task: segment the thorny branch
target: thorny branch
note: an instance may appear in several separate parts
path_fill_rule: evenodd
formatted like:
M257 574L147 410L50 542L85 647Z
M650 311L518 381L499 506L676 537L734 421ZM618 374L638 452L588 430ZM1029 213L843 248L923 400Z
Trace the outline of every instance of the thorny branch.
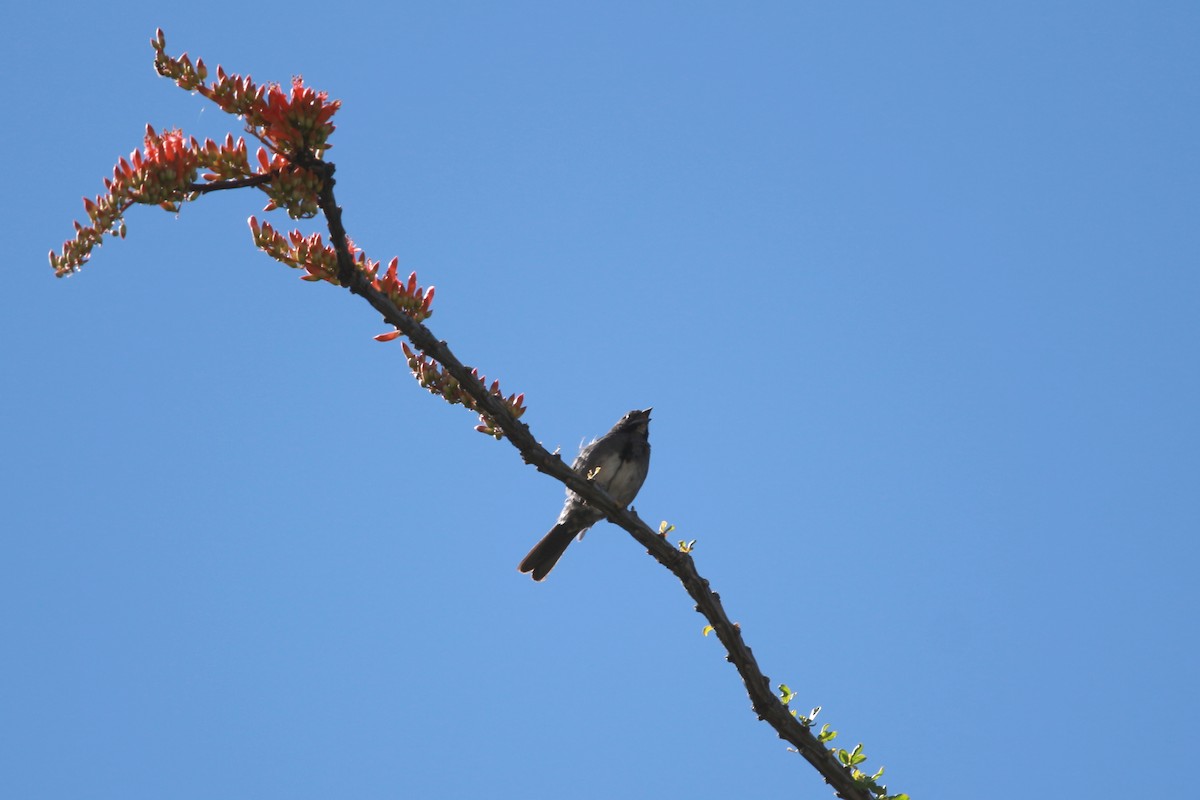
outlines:
M151 204L175 211L181 202L214 191L259 186L272 198L268 208L285 208L292 218L309 218L320 210L326 216L334 258L316 236L289 244L269 227L250 220L258 244L287 265L307 269L306 279L334 281L365 299L395 330L381 341L402 333L427 358L436 362L481 416L483 432L507 436L527 463L567 486L627 532L678 578L727 651L727 658L738 670L757 716L791 744L825 779L843 800L875 800L875 793L862 781L874 779L842 764L863 757L857 752L841 760L809 730L810 718L797 718L772 690L740 632L705 579L699 575L687 547L676 548L586 478L539 445L526 424L520 422L521 397L503 399L495 385L490 388L420 321L426 317L433 289L422 295L412 277L405 293L395 282L395 258L385 278L375 278L377 266L360 252L356 262L334 195L334 165L321 159L334 128L330 118L341 104L294 78L290 95L277 85L257 86L250 78L226 73L218 66L215 81L209 84L204 61L166 55L164 35L160 29L151 43L156 52L156 69L188 91L199 91L227 112L244 119L250 132L267 146L258 153L258 171L251 167L243 140L227 136L224 145L185 139L179 130L159 132L148 126L143 150L119 161L103 195L84 201L90 224L75 223L76 236L64 243L61 254L51 251L50 262L59 277L77 272L105 235L125 236L124 212L134 204ZM213 170L206 184L194 182L201 165ZM405 310L407 298L415 301L416 317ZM278 252L280 243L297 251L295 256ZM300 251L318 255L310 263Z
M243 178L233 179L202 183L193 183L189 186L189 190L198 195L206 194L212 192L258 186L270 183L275 176L269 172L265 174L259 174Z
M652 556L678 578L727 651L727 659L739 671L757 717L775 729L780 738L790 743L826 780L842 800L873 800L873 795L853 780L849 767L844 767L807 727L801 724L771 691L770 683L743 639L739 627L728 618L717 593L710 590L708 581L699 575L691 555L672 546L667 539L650 528L635 513L620 506L592 482L570 469L557 454L551 454L537 442L526 424L514 418L505 404L472 374L471 368L463 365L444 341L438 340L428 328L404 314L356 268L347 245L346 233L334 195L334 164L316 160L303 165L322 174L323 184L317 202L326 218L339 266L339 281L353 293L363 297L380 315L444 368L476 402L480 411L491 417L527 463L569 487L605 515L608 520L626 530Z

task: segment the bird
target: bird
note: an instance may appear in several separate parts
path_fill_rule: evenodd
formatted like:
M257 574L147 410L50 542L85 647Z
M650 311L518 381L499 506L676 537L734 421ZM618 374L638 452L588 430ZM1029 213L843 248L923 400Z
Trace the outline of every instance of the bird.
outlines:
M623 508L633 501L643 484L648 473L650 454L648 436L651 408L627 412L610 431L583 448L572 464L572 469L592 481ZM582 538L585 532L604 517L603 512L587 505L579 495L568 488L566 501L555 525L529 552L519 564L519 573L531 573L533 580L541 582L550 573L574 538Z

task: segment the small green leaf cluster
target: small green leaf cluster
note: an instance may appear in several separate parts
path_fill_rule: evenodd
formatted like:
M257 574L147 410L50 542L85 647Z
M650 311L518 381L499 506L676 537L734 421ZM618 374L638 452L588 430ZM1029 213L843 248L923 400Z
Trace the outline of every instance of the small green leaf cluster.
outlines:
M696 548L697 540L694 539L689 541L685 540L678 540L677 545L677 549L682 553L689 554ZM659 530L659 535L665 538L671 532L675 530L675 526L664 520L660 523ZM708 629L705 633L707 636Z
M909 795L903 793L891 795L887 794L887 787L878 782L884 773L884 768L880 767L874 774L869 775L859 769L858 765L866 761L867 757L863 751L863 746L860 742L851 750L836 748L831 751L841 764L850 769L852 779L861 787L869 791L876 800L909 800ZM801 714L796 710L790 708L790 703L798 696L787 684L779 684L778 689L781 703L788 708L789 712L805 729L810 729L821 709L820 705L815 707L807 715ZM816 737L820 743L825 744L836 738L838 734L827 722L821 728Z

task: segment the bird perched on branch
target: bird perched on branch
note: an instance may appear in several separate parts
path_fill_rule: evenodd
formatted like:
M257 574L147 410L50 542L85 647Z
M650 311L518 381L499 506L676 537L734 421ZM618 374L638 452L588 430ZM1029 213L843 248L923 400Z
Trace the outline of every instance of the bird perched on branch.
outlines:
M607 433L584 448L572 464L572 469L592 481L623 508L633 501L647 476L650 457L648 431L651 409L630 411ZM520 563L519 572L531 574L534 581L541 581L549 574L574 538L582 535L604 516L602 512L587 505L579 495L568 489L566 501L555 526L536 544Z

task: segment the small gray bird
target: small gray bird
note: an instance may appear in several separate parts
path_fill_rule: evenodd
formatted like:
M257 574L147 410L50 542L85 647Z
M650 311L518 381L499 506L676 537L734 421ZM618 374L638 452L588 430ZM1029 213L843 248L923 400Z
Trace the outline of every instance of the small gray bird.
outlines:
M572 464L572 469L590 479L623 508L633 501L647 476L650 457L648 431L651 409L630 411L607 433L584 448ZM566 501L555 526L532 548L519 565L519 572L530 573L535 581L541 581L549 574L576 535L580 537L604 516L602 512L586 505L580 496L568 489Z

